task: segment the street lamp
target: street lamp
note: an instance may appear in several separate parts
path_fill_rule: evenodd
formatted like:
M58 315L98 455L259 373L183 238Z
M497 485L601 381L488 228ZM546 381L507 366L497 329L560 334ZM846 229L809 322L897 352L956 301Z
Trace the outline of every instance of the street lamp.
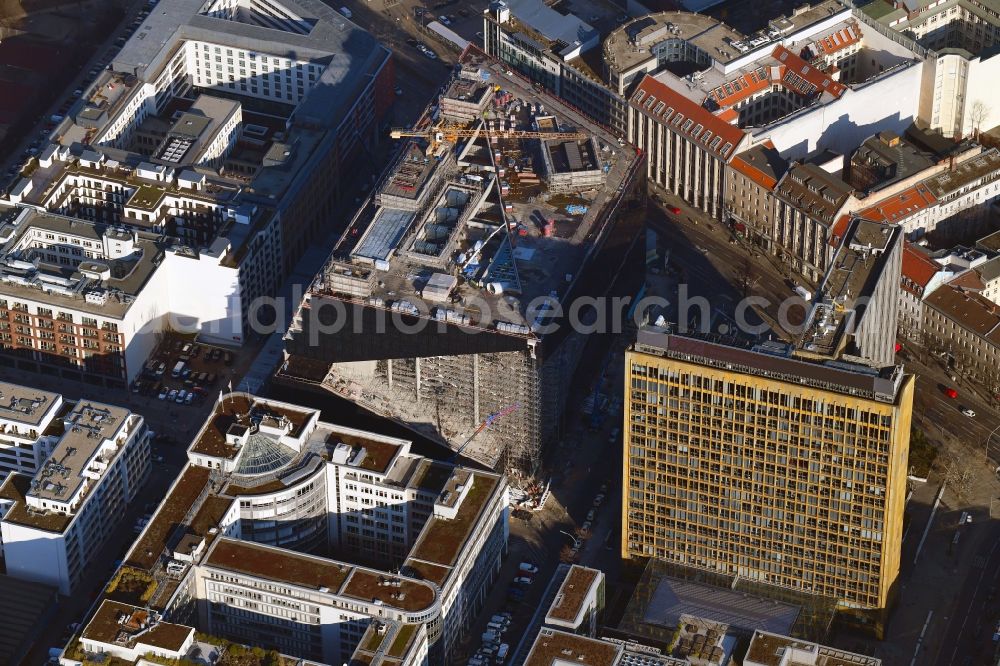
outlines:
M984 446L985 462L988 466L990 464L990 460L989 453L990 442L994 434L999 430L1000 430L1000 426L997 426L990 432L985 441Z
M580 540L572 534L562 530L559 530L560 533L572 539L574 543L574 547L579 548L580 544Z

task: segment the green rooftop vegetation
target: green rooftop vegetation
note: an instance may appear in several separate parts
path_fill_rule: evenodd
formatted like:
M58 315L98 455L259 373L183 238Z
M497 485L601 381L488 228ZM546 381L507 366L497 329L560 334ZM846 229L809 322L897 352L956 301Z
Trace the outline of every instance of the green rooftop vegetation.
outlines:
M166 192L165 188L144 184L139 186L130 199L127 205L148 210L152 210L156 208L165 196Z
M861 8L864 13L870 17L877 20L895 11L893 6L884 0L876 0Z
M411 624L407 624L401 626L394 639L387 653L390 657L402 658L406 648L410 642L417 629L417 625Z

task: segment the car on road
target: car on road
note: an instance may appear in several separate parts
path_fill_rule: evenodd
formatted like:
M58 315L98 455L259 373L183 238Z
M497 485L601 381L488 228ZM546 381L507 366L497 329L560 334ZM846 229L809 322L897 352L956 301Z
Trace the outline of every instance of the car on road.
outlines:
M532 578L525 576L519 576L513 579L513 583L517 585L530 585L532 582Z
M532 563L527 561L522 561L519 566L519 571L525 572L533 575L538 573L538 567Z
M944 387L943 392L948 398L953 399L957 399L958 395L957 391L953 388L949 387Z
M965 407L961 409L961 413L966 416L971 418L976 416L976 412L969 408Z
M410 46L412 47L416 47L419 43L415 38L410 37L406 39L406 43Z
M425 56L432 60L436 60L437 58L437 54L433 51L429 49L424 49L423 52Z
M451 23L451 22L446 15L442 15L438 16L438 21L444 25L448 27Z
M165 458L161 455L152 455L152 460L157 463L163 463Z
M674 215L678 215L682 213L680 207L674 206L670 206L672 207L668 207L668 211Z

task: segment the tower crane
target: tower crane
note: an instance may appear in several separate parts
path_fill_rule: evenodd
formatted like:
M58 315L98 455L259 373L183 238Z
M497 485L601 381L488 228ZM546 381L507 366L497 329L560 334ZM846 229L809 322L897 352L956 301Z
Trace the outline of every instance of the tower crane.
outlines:
M409 137L423 138L428 140L428 155L435 153L442 142L449 142L453 143L460 138L470 138L481 136L492 138L555 140L580 140L590 138L590 134L577 131L560 131L556 132L503 129L491 129L484 127L468 128L440 123L434 126L423 128L394 128L390 130L390 136L394 139Z
M455 451L452 456L451 461L455 461L465 449L480 433L489 428L498 420L516 411L521 407L520 403L516 403L490 414Z

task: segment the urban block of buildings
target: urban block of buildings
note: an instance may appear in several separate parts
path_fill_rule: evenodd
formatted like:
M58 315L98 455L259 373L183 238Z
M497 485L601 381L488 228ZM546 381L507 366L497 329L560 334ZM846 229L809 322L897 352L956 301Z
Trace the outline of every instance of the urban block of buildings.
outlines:
M925 67L928 71L919 114L923 125L948 137L960 138L974 136L1000 125L1000 110L995 103L994 83L1000 73L1000 59L996 58L995 46L1000 40L1000 14L995 3L978 0L941 1L937 0L877 0L862 7L861 11L884 26L914 40L927 49Z
M897 593L914 378L893 363L903 245L900 228L858 219L848 229L812 303L800 338L794 346L775 342L745 343L678 334L665 327L643 326L633 347L626 353L622 535L622 557L656 557L675 564L835 599L847 617L880 626Z
M566 619L573 616L584 618L602 616L604 609L604 573L598 570L574 565L565 572L556 572L564 577L540 628L524 655L514 654L513 662L537 666L555 666L569 662L597 666L725 666L738 663L756 666L832 666L842 664L857 664L861 666L880 666L880 659L837 649L818 643L766 630L731 628L727 623L686 613L676 616L674 630L664 647L651 647L642 637L634 637L620 626L615 638L600 636L600 623L586 621L566 623Z
M281 376L320 385L417 431L491 467L535 472L544 446L555 431L586 336L565 324L564 312L574 297L607 294L630 241L639 233L639 216L627 212L638 195L636 175L642 164L635 152L579 113L507 76L503 67L467 51L462 65L439 97L442 121L457 125L474 116L457 137L427 128L427 138L410 138L372 196L358 212L309 291L286 336L286 360ZM568 190L578 204L563 204ZM531 132L526 139L509 132Z
M2 382L0 389L7 413L0 424L3 438L35 453L34 458L22 459L9 468L0 489L0 550L8 575L52 586L65 596L72 593L86 567L93 563L111 533L117 528L124 510L146 480L150 470L149 431L142 416L124 408L88 400L70 401L57 394Z
M64 652L63 663L81 663L84 655L105 654L133 663L148 651L169 659L189 655L193 630L320 663L442 664L485 601L506 550L508 501L505 478L412 455L407 441L321 422L317 411L243 394L224 394L188 450L189 461L127 556L78 638Z
M45 319L56 310L70 317L120 327L112 348L73 350L73 341L26 335L0 340L19 360L103 376L112 385L130 381L139 371L151 337L166 328L194 331L213 342L239 346L248 338L252 303L259 297L273 295L310 243L325 236L337 206L354 198L343 190L352 162L380 141L380 124L394 97L391 52L332 8L314 0L243 3L162 0L51 134L49 144L27 165L5 199L21 209L5 209L4 285L17 285L26 317ZM170 284L166 295L157 291L149 282Z

